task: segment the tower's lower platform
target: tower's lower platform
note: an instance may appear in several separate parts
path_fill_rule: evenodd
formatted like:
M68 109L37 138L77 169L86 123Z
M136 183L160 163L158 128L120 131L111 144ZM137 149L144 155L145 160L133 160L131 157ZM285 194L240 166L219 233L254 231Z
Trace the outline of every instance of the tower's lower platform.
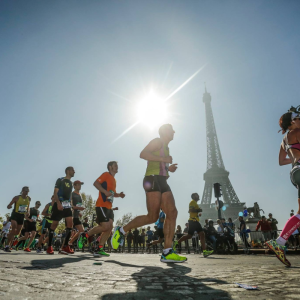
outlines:
M226 219L226 222L230 217L231 218L233 222L237 224L239 223L238 219L239 215L239 212L243 212L245 203L235 203L231 204L225 204L226 208L224 212L221 208L221 216ZM205 219L212 219L215 223L218 218L218 212L215 207L215 204L199 204L200 208L203 210L201 214L202 214L200 218L200 222L203 226Z

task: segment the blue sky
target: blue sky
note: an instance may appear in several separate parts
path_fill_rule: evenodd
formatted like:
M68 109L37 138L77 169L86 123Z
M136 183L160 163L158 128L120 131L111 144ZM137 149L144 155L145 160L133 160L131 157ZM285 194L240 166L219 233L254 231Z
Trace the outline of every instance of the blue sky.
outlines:
M282 229L291 209L297 209L297 193L289 179L290 166L278 167L278 153L282 135L277 133L279 117L292 106L299 105L299 59L300 41L299 25L300 1L66 1L0 1L0 96L1 102L0 133L1 145L0 149L1 215L6 214L8 202L19 193L22 186L29 185L31 198L46 204L50 198L57 178L63 176L65 167L72 164L76 172L75 178L85 182L83 191L97 198L93 182L105 170L108 161L116 160L120 163L117 178L117 190L126 192L126 199L115 201L120 210L115 214L118 219L123 213L144 214L146 210L142 181L147 163L139 158L139 153L148 142L157 135L157 127L152 130L140 123L118 141L112 142L136 120L136 104L152 87L163 97L168 95L204 64L205 68L170 100L170 116L167 122L172 123L176 132L170 147L174 162L178 163L178 170L169 180L179 211L177 223L183 225L188 218L187 211L191 192L197 192L202 196L204 186L203 175L206 169L205 113L202 98L205 81L212 98L212 104L219 142L225 166L230 173L230 179L240 200L250 206L257 201L266 213L272 212Z

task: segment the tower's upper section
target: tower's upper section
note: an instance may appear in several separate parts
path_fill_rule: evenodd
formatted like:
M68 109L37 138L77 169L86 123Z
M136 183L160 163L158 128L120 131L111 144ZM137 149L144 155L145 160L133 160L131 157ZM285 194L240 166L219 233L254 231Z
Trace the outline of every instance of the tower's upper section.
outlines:
M203 95L203 102L206 103L210 103L211 101L211 97L210 93L207 92L206 85L205 88L205 93Z

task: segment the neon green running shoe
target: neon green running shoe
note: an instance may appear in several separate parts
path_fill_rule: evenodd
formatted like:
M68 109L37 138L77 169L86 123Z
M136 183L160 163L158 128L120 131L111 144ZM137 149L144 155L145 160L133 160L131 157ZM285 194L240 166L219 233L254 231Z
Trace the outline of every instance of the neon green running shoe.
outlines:
M179 255L172 249L167 253L169 254L162 254L161 257L160 261L166 263L182 263L188 260L186 259L188 258Z
M278 244L276 240L270 240L265 243L265 244L270 250L274 252L277 258L285 265L289 267L291 266L291 264L287 259L285 256L286 248L285 246L282 246Z
M78 239L77 245L78 243L78 248L81 249L83 248L87 241L86 233L83 232Z
M214 251L212 249L211 251L207 250L203 250L203 256L206 257L207 257L213 254Z
M111 255L107 253L102 249L104 248L100 248L95 252L94 253L94 257L99 257L103 256L108 257Z
M178 244L178 241L175 241L173 244L173 251L176 252L177 251L176 248Z
M124 242L124 236L120 231L120 226L116 226L114 230L113 237L112 235L111 241L111 245L114 250L117 250L120 244L122 246Z

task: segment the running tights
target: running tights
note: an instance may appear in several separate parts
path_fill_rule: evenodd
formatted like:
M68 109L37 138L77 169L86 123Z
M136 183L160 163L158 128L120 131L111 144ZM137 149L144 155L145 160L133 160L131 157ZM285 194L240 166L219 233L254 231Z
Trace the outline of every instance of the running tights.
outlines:
M300 227L300 214L298 214L293 216L287 221L281 233L279 238L276 240L279 245L285 245L285 244L288 239L296 229Z

